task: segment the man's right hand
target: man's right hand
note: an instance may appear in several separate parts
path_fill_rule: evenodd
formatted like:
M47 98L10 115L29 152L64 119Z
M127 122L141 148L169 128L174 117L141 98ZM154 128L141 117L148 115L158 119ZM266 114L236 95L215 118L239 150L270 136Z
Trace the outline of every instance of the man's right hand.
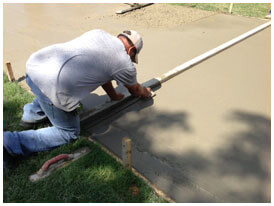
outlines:
M151 92L150 88L148 88L144 87L137 83L138 84L132 85L125 85L129 91L132 95L138 97L147 98L151 96Z
M151 95L151 89L149 88L143 87L144 91L144 94L140 96L144 98L149 98Z

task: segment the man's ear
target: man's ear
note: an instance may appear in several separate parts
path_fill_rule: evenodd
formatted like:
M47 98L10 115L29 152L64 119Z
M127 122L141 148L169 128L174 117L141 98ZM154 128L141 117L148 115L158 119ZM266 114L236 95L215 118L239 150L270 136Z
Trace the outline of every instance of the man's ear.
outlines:
M128 48L128 53L130 56L134 56L136 53L136 47L134 46L130 46L129 50Z

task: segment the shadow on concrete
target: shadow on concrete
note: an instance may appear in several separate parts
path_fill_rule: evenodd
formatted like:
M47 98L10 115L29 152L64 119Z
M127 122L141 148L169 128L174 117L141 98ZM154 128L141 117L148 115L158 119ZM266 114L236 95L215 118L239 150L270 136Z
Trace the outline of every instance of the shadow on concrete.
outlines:
M155 143L153 139L158 138L154 136L153 130L162 129L159 131L174 130L178 131L178 137L187 139L187 135L182 135L188 133L195 132L189 123L189 114L186 112L178 112L174 113L166 111L157 111L151 107L154 103L141 103L132 106L110 120L104 122L101 126L89 131L95 139L107 147L121 158L121 142L123 137L130 137L134 143L133 155L134 153L133 162L134 167L170 196L177 202L270 202L270 151L271 141L270 136L271 120L263 115L242 111L235 110L224 120L229 123L243 125L242 129L234 130L219 138L225 138L226 143L216 147L210 154L205 154L194 147L186 152L178 153L163 151L155 149ZM159 133L159 138L157 141L163 142L163 148L168 146L168 141L175 141L169 136L164 136ZM199 142L200 146L198 148L202 147L203 142Z
M250 175L256 175L256 177L263 179L266 177L267 173L265 166L261 160L267 160L268 156L270 161L270 151L271 139L270 135L271 121L265 117L254 114L239 111L235 111L229 119L232 121L243 122L248 126L248 130L238 132L232 136L233 140L228 150L223 152L219 151L217 155L224 161L229 164L229 168L226 164L220 167L220 172L224 174L229 173L241 174ZM262 152L266 154L265 158L262 159L260 155Z
M218 158L215 166L220 176L235 177L241 182L238 186L238 191L231 188L226 191L226 196L233 198L233 200L243 202L270 202L271 175L271 120L264 116L250 112L235 110L226 120L240 124L244 124L247 128L241 131L238 131L231 135L228 135L230 142L225 150L216 151L216 155ZM240 184L244 185L240 191Z
M111 101L107 94L101 95L94 93L91 94L80 102L83 104L83 110L80 115L81 121L81 128L86 130L86 129L90 130L99 125L100 130L102 130L102 127L108 128L108 127L112 122L121 117L125 114L132 111L139 111L151 106L155 103L153 99L154 95L148 98L138 98L131 95L128 90L123 85L120 85L114 89L125 96L123 100L117 102L115 101ZM149 88L150 84L154 86L153 91L160 88L162 86L155 87L155 83L154 79L145 82Z
M100 95L94 92L82 100L81 101L84 107L84 110L91 110L95 107L111 101L108 95L106 94ZM114 89L116 90L116 91L124 94L127 95L130 93L128 91L124 86L120 85Z

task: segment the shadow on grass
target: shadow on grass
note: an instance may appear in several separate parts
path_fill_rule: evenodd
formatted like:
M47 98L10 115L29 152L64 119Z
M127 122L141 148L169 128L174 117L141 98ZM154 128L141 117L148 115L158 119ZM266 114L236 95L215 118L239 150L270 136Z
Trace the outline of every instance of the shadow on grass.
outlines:
M12 83L8 81L7 75L4 74L3 79L3 125L4 131L8 131L6 130L12 131L16 130L18 131L22 130L22 128L18 126L21 119L23 113L23 109L24 105L33 101L34 97L34 96L27 92L18 85L18 82L14 82Z
M18 122L20 122L22 115L22 105L19 103L15 101L4 101L3 106L3 127L4 131L11 130L18 130L23 129L18 126Z

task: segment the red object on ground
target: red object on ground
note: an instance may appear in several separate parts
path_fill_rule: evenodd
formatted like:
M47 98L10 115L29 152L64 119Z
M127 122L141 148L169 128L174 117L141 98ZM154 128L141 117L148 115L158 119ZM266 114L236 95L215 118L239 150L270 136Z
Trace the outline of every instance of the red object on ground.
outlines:
M43 164L42 168L41 168L43 172L47 171L47 170L50 166L51 165L59 161L65 159L63 160L67 160L70 159L70 155L68 154L61 154L47 161Z

